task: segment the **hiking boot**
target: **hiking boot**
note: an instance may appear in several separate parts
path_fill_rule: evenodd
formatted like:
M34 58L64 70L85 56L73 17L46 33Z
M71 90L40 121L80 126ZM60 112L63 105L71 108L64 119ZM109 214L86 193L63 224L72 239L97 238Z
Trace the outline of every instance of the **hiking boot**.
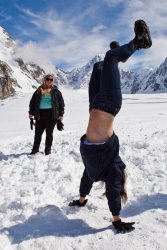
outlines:
M45 155L47 155L51 154L51 147L46 147L45 150Z
M31 155L33 155L39 152L39 150L35 150L33 149L30 154Z
M137 45L138 49L142 48L145 49L150 48L152 45L152 41L149 29L147 25L144 20L139 20L135 21L134 27L135 37L133 40L136 45Z

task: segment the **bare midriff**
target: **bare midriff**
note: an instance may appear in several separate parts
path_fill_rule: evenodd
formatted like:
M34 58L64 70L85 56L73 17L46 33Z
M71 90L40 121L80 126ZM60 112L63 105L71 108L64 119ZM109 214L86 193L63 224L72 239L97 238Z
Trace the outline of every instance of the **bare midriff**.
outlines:
M113 132L113 128L114 116L106 112L100 110L94 109L92 109L90 113L89 121L87 130L86 134L87 136L87 140L90 142L95 142L93 143L101 142L105 142L108 138L112 136Z

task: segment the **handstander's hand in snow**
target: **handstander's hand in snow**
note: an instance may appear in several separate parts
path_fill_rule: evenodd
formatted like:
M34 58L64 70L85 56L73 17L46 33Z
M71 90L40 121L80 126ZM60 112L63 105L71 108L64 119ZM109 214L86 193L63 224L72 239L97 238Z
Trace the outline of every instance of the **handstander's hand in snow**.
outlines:
M83 203L80 202L80 200L74 200L68 204L70 205L68 206L73 206L84 207L86 204L88 200L89 199L85 199Z
M121 218L120 220L113 222L112 223L114 227L115 228L117 233L122 233L122 234L130 232L134 230L136 228L132 226L136 223L134 222L125 222L121 221Z

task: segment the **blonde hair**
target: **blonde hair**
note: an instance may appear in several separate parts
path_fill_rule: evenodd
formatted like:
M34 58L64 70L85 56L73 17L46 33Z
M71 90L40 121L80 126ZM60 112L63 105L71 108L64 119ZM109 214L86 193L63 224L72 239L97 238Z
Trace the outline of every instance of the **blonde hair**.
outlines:
M126 189L126 185L127 175L124 169L121 181L121 189L120 194L123 205L124 203L125 205L128 199L128 197ZM102 188L105 182L104 181L100 181L100 187ZM102 194L105 195L106 195L106 191Z
M51 85L53 85L55 81L55 77L54 74L47 74L45 75L44 76L42 82L45 86L46 77L47 78L48 77L52 77L53 79L53 84Z
M126 187L127 174L126 173L124 169L123 175L121 181L121 192L120 193L123 204L124 203L125 205L128 199L128 197Z

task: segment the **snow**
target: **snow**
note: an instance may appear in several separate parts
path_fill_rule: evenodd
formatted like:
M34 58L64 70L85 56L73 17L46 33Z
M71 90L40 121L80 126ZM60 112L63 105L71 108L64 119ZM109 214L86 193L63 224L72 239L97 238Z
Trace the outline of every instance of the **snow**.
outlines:
M16 46L14 41L9 37L8 33L6 33L6 32L0 25L0 37L1 35L0 44L0 60L7 62L11 62L12 60L12 55L14 51L15 47Z
M0 26L0 38L1 36L0 43L0 60L4 61L12 70L12 78L16 79L19 86L13 86L14 88L17 92L19 91L23 93L31 92L34 90L32 89L39 86L39 85L35 79L29 74L22 71L15 59L16 55L15 53L16 47L16 42L11 39L6 31ZM5 75L1 73L1 77Z
M27 72L27 74L21 70L18 66L10 65L11 69L12 67L13 72L13 76L16 80L17 78L17 82L19 86L20 87L15 87L15 89L18 93L20 91L22 93L32 92L33 87L35 88L36 86L36 88L40 85L36 82L37 81L33 79L32 76L30 76Z
M84 168L79 151L79 140L82 134L85 133L88 119L88 101L87 90L75 90L60 88L65 99L66 109L64 122L65 130L61 132L54 129L54 141L51 155L47 156L41 153L34 156L28 155L32 146L34 131L30 131L28 116L28 105L32 93L20 93L0 102L1 123L0 132L0 194L0 250L51 250L55 249L66 250L87 250L91 249L114 250L167 250L167 244L167 173L167 128L166 124L167 116L167 93L151 94L123 95L123 106L115 121L115 132L120 138L120 153L127 166L128 181L127 186L129 197L128 203L123 207L121 215L125 221L136 221L135 231L124 235L115 233L111 224L111 218L106 199L103 195L104 190L97 182L93 187L86 206L82 208L72 208L67 205L73 199L77 199L80 180ZM40 151L44 151L44 134Z

